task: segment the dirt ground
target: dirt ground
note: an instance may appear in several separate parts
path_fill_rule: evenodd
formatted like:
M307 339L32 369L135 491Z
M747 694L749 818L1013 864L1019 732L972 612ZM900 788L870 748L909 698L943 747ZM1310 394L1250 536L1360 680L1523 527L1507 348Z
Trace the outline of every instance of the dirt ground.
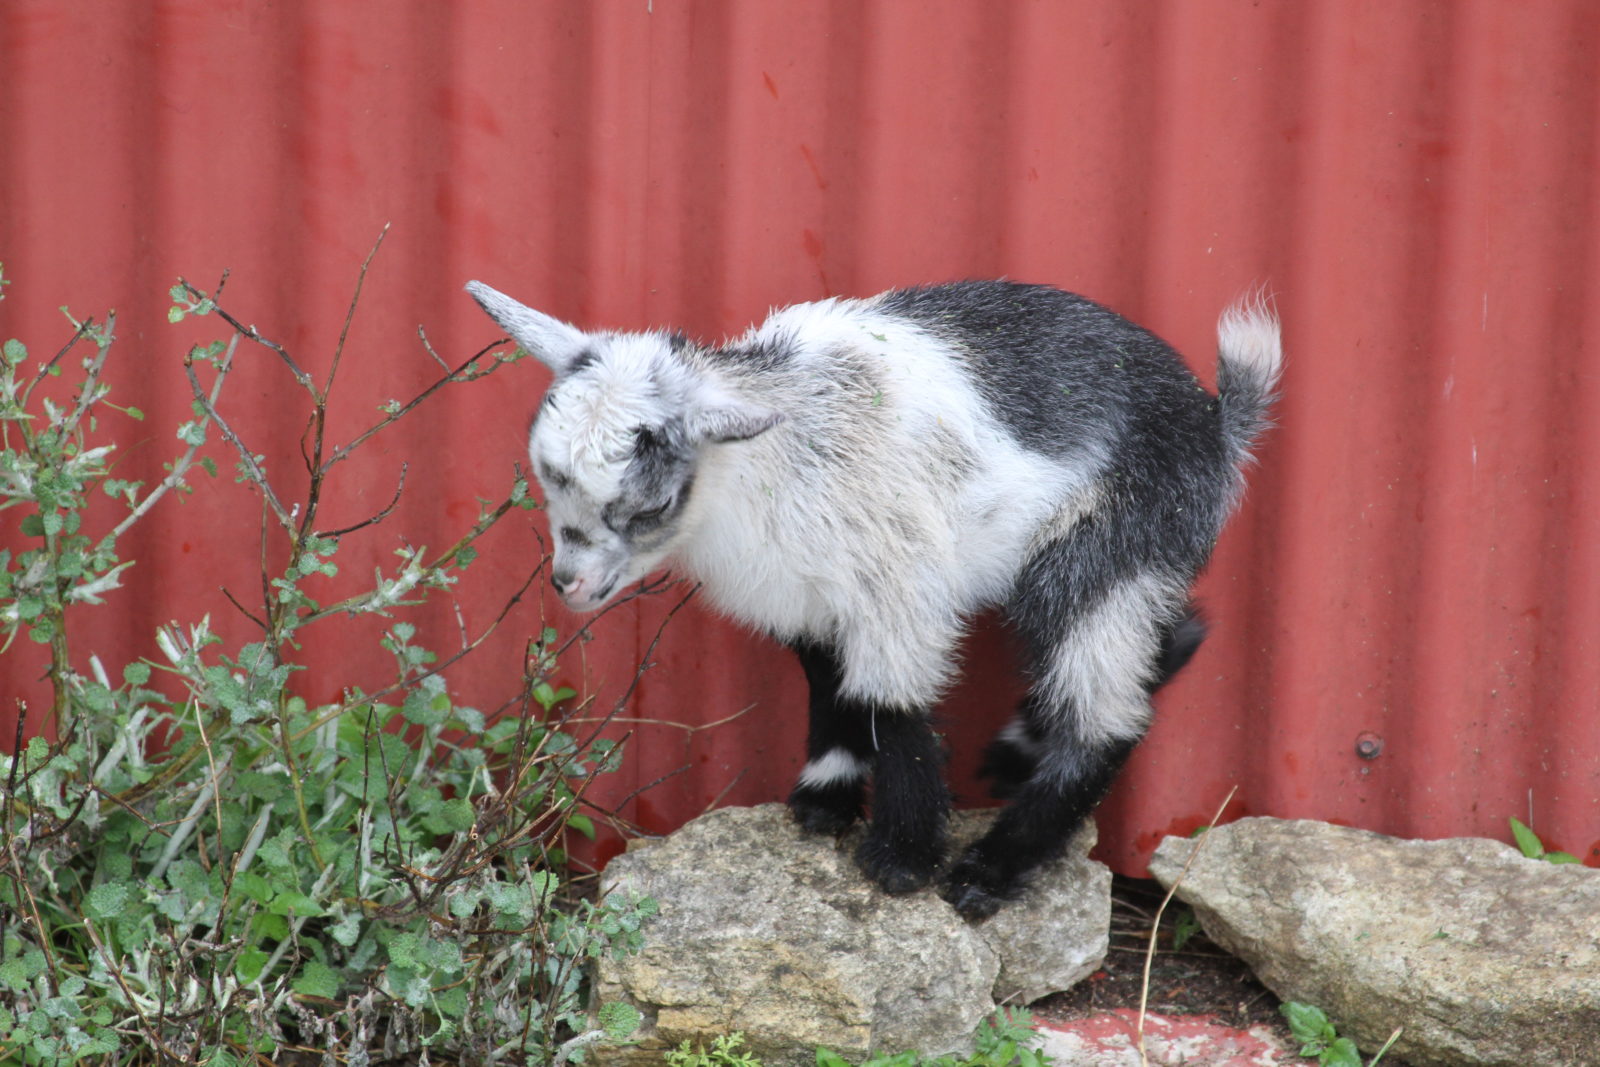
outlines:
M1186 906L1175 898L1163 915L1156 953L1151 968L1148 1011L1165 1015L1203 1015L1239 1030L1266 1025L1290 1048L1297 1046L1279 1009L1279 999L1257 980L1245 964L1214 944L1198 929L1178 949L1174 948L1174 932ZM1113 884L1110 947L1103 969L1072 989L1034 1004L1030 1009L1039 1020L1061 1022L1080 1019L1113 1009L1139 1010L1149 930L1165 892L1157 882L1116 877ZM1407 1067L1387 1054L1380 1062L1380 1067ZM1369 1059L1372 1051L1364 1050L1363 1063Z

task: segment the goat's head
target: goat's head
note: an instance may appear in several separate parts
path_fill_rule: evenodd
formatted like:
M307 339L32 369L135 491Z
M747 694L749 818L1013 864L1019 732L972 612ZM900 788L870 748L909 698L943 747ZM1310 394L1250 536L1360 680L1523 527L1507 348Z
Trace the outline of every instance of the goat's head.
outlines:
M532 309L478 282L466 286L476 301L521 346L555 373L531 432L529 448L535 474L543 488L555 549L551 583L573 611L594 611L622 589L657 569L693 529L694 480L705 446L751 438L782 420L778 413L740 399L707 374L692 345L679 336L662 333L589 333Z

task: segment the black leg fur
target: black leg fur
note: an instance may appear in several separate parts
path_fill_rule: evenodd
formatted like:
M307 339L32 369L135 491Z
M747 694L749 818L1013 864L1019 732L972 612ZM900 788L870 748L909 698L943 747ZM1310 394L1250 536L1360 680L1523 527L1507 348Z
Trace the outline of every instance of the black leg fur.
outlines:
M1186 605L1182 617L1163 631L1161 648L1156 663L1156 672L1148 690L1152 694L1167 683L1188 663L1207 636L1207 626L1196 604L1191 601Z
M1160 503L1128 497L1083 518L1064 539L1043 546L1021 571L1007 615L1025 644L1035 688L992 750L987 766L1001 774L1000 788L1013 794L987 834L952 865L943 896L968 919L986 918L1022 889L1033 871L1059 854L1105 794L1148 723L1148 696L1186 664L1206 634L1192 604L1166 600L1192 578L1191 562L1152 540L1158 531L1144 516L1160 512ZM1082 679L1063 681L1053 675L1064 662L1092 664ZM1153 631L1143 628L1143 619L1160 620Z
M857 853L857 861L868 876L889 893L910 892L929 884L943 863L949 796L943 780L943 754L926 715L919 711L877 711L874 727L879 748L874 777L872 818L868 834Z
M963 854L950 871L942 894L966 919L986 919L1021 891L1029 874L1040 865L1060 855L1077 828L1101 800L1135 746L1136 738L1095 749L1057 749L1017 792L986 835Z
M999 799L1009 799L1034 773L1043 741L1037 727L1038 715L1033 696L1028 696L1021 702L1012 723L986 747L978 769L979 776L990 780L990 795Z
M819 645L803 644L794 646L809 684L809 728L807 744L808 764L835 751L845 751L859 760L863 769L870 767L875 757L870 732L869 708L840 700L839 693L840 669L833 652ZM806 831L838 835L847 830L862 817L866 782L865 775L818 785L798 782L787 799L792 814Z
M810 726L807 745L808 765L834 754L846 754L858 761L863 773L818 783L798 782L787 801L800 826L811 832L841 834L862 816L868 768L873 780L871 825L856 857L865 874L890 893L908 892L929 884L942 864L949 799L943 780L942 753L925 711L881 709L839 695L841 672L835 653L823 646L804 643L795 647L810 686Z
M1015 719L1005 733L995 738L986 748L978 770L979 776L991 780L990 795L998 799L1010 799L1034 773L1046 736L1034 698L1029 695L1019 705ZM1153 694L1168 682L1188 663L1207 636L1207 627L1196 605L1191 602L1177 621L1162 631L1160 648L1148 692Z

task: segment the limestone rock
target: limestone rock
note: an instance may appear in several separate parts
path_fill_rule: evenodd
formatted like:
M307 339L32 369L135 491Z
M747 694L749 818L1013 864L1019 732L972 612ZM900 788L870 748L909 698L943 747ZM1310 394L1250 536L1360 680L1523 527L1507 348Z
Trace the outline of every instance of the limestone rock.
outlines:
M1214 829L1175 894L1193 907L1209 937L1244 960L1279 997L1315 1004L1367 1053L1376 1052L1396 1026L1405 1029L1392 1054L1416 1067L1483 1065L1504 1067L1566 1067L1600 1062L1600 870L1528 860L1508 845L1484 839L1410 841L1314 822L1251 818ZM1151 862L1151 873L1170 888L1195 844L1190 838L1166 838Z
M652 896L661 910L646 928L644 952L626 959L601 961L597 985L601 1000L623 999L640 1008L645 1020L638 1048L601 1052L602 1064L659 1064L662 1050L738 1029L768 1067L810 1066L819 1044L852 1058L913 1048L931 1054L970 1050L970 1034L1003 1001L1018 1003L1066 988L1098 968L1107 949L1110 873L1085 855L1093 843L1092 827L1078 837L1068 856L1040 873L1032 890L981 925L964 922L932 889L893 898L866 881L853 865L854 834L841 842L800 832L782 804L709 812L664 840L612 859L603 876L604 889ZM959 813L951 829L956 842L972 839L988 822L984 813Z

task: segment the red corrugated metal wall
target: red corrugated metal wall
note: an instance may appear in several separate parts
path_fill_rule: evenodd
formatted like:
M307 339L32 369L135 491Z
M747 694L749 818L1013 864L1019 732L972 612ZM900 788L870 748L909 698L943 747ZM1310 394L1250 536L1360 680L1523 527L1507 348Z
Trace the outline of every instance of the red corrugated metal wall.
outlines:
M1320 817L1405 835L1504 834L1508 814L1531 820L1549 843L1600 861L1600 395L1596 120L1600 26L1589 3L946 2L246 3L211 0L101 6L13 0L0 8L0 261L12 282L0 307L0 334L51 352L66 336L55 307L119 311L120 396L149 414L122 434L127 471L156 472L188 407L179 358L209 324L168 326L164 291L180 273L206 285L229 267L229 307L325 370L360 262L385 222L394 224L366 287L335 412L342 433L429 378L417 324L444 354L467 355L495 335L459 287L477 276L577 323L622 327L671 324L708 338L741 329L772 305L916 282L994 275L1055 283L1107 302L1171 339L1210 378L1217 310L1251 284L1276 292L1290 358L1279 423L1202 587L1215 637L1160 701L1159 721L1100 815L1106 859L1136 871L1161 832L1192 829L1238 784L1235 812ZM666 630L630 716L700 725L752 708L734 723L696 730L640 722L611 799L685 766L627 808L647 829L668 829L711 804L778 799L800 766L802 681L781 650L690 608ZM521 366L501 382L444 399L343 472L332 522L358 520L388 501L402 457L412 461L401 525L413 543L442 544L504 483L544 379ZM154 654L154 626L206 613L238 640L249 630L220 592L251 588L259 506L227 484L163 509L123 550L138 561L112 614L89 612L78 647L112 663ZM981 632L947 709L957 782L971 796L972 751L1013 696L1002 638ZM230 387L241 427L277 471L294 472L304 415L283 370L257 354ZM671 604L661 600L608 618L569 676L614 694ZM514 692L522 643L545 613L524 604L456 685L485 708ZM528 526L499 535L462 599L469 622L483 623L538 550ZM318 648L306 684L318 700L383 673L364 648ZM40 706L39 665L14 651L4 663L2 718L21 696ZM1365 733L1383 741L1377 760L1355 755ZM440 613L433 643L453 641L454 620Z

